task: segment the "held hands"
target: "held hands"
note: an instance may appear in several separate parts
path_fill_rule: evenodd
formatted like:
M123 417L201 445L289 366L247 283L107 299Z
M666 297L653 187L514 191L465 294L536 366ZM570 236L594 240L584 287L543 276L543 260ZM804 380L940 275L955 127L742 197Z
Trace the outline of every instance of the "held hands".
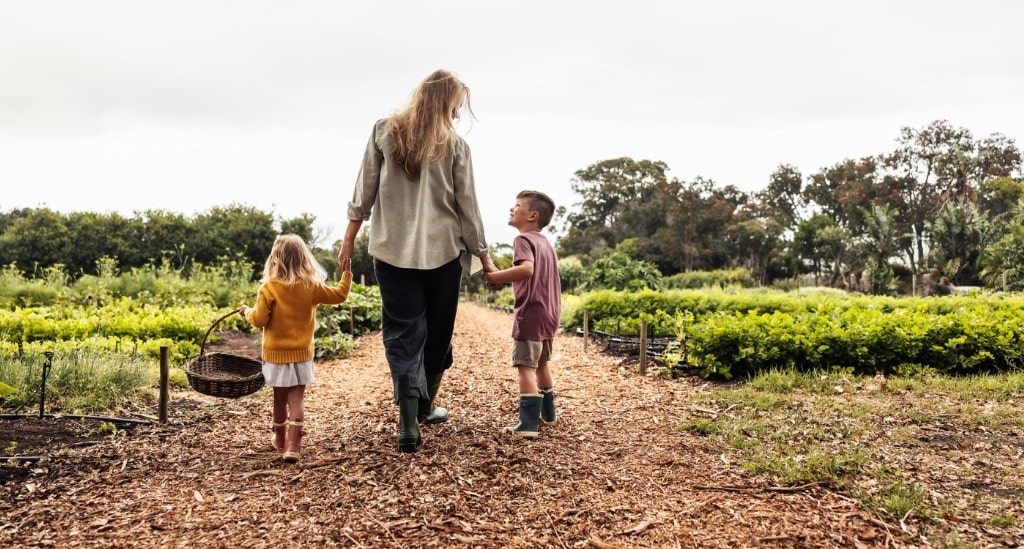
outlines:
M502 287L502 283L496 283L491 281L491 273L485 272L484 271L483 276L488 286L491 290L496 291Z
M498 270L489 254L485 254L479 257L481 262L484 274L492 273Z
M347 246L343 244L339 252L338 258L338 262L339 268L342 272L351 271L351 262L352 248Z
M483 271L482 275L488 286L492 290L497 290L501 288L502 283L497 281L492 280L492 274L499 271L488 254L485 255L480 257L481 262L483 267Z

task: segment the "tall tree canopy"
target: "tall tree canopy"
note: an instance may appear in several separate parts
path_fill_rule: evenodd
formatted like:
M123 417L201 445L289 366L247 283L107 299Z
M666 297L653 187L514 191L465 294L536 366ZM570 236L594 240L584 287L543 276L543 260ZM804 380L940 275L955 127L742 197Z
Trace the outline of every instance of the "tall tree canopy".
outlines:
M976 201L980 184L986 179L1007 176L1021 168L1021 155L1013 140L996 133L982 140L975 140L971 132L964 128L953 127L948 121L938 120L921 129L907 127L901 128L897 151L881 157L883 163L901 184L902 207L897 206L899 216L913 242L908 250L911 268L916 269L925 259L928 222L936 217L945 203L950 202L969 217L974 213L966 206ZM975 219L968 217L967 223L973 223Z
M599 162L576 172L571 187L581 198L578 209L568 215L568 230L560 241L563 253L589 255L596 250L601 251L613 248L622 240L633 237L650 237L665 225L674 190L679 185L666 179L667 166L664 162L644 160L638 161L625 157Z

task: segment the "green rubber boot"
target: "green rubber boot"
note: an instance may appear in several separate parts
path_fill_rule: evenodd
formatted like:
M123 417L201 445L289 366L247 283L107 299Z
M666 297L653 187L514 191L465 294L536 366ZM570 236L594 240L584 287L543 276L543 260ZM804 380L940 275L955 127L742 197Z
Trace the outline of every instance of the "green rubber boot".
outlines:
M397 442L399 450L406 453L416 452L422 443L417 418L417 413L419 402L418 397L407 397L400 399L399 404L400 411L399 415L398 438Z
M435 399L439 389L440 384L445 371L427 377L428 393L429 399L419 399L418 419L419 423L426 424L430 424L446 422L449 416L447 409L432 405Z
M535 438L538 434L538 427L543 397L539 394L525 394L520 396L519 414L520 418L520 423L513 427L504 427L505 431L530 439Z

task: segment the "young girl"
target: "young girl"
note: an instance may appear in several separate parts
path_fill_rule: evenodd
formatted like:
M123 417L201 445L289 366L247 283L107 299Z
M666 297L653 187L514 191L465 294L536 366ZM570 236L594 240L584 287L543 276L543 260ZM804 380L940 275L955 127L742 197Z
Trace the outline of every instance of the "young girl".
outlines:
M255 307L241 306L240 311L253 326L262 329L262 346L263 372L267 385L273 388L273 432L271 443L274 449L283 452L283 459L291 464L299 459L304 411L304 393L306 385L314 382L314 346L315 312L317 304L340 304L348 299L352 278L349 265L345 265L341 281L334 287L326 286L327 272L317 261L303 240L297 235L278 235L266 261Z

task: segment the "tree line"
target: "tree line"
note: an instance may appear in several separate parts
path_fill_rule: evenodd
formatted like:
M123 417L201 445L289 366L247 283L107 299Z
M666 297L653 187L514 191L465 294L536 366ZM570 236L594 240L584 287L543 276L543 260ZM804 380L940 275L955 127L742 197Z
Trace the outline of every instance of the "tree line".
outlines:
M820 283L846 286L876 294L895 292L899 279L913 273L943 276L956 285L1001 285L1024 289L1024 181L1020 178L1021 154L1014 141L998 133L976 140L970 131L940 119L922 128L901 128L895 151L858 159L845 159L805 177L792 165L782 164L771 174L767 188L751 194L698 177L690 182L668 177L664 162L621 158L603 161L576 172L571 187L582 199L575 211L559 210L560 257L577 256L585 266L614 250L655 266L664 276L689 271L744 268L761 284L795 279L801 275L813 275Z
M146 210L127 217L117 213L75 212L61 213L45 208L23 208L0 212L0 265L14 265L28 274L60 264L68 275L76 278L84 274L95 274L98 261L113 258L122 271L164 261L186 273L196 265L215 265L227 260L242 260L261 269L277 235L284 233L296 233L312 243L314 217L308 214L295 218L276 220L272 214L245 205L233 204L213 208L191 217L162 210Z
M580 201L571 210L560 206L551 229L558 236L556 246L569 272L603 272L613 279L627 271L641 273L643 283L683 273L744 269L761 285L797 280L801 275L813 277L817 283L848 287L876 294L891 293L909 274L935 273L958 285L983 285L1024 289L1024 183L1020 176L1021 154L1014 141L998 133L976 140L970 131L939 120L921 128L901 128L894 151L860 159L844 159L805 177L792 165L780 164L763 190L750 193L700 177L687 181L668 177L665 162L624 158L604 160L576 172L571 184ZM227 259L242 259L253 265L256 278L277 234L296 233L310 242L327 271L336 275L336 241L329 250L318 246L310 213L291 219L277 219L248 205L217 206L194 217L153 209L125 216L115 213L73 212L65 215L42 207L0 211L0 265L15 265L26 273L60 264L70 276L94 273L97 260L114 257L122 270L164 261L186 271L193 264L212 265ZM366 254L366 230L360 234L352 269L358 279L373 280L372 259Z

